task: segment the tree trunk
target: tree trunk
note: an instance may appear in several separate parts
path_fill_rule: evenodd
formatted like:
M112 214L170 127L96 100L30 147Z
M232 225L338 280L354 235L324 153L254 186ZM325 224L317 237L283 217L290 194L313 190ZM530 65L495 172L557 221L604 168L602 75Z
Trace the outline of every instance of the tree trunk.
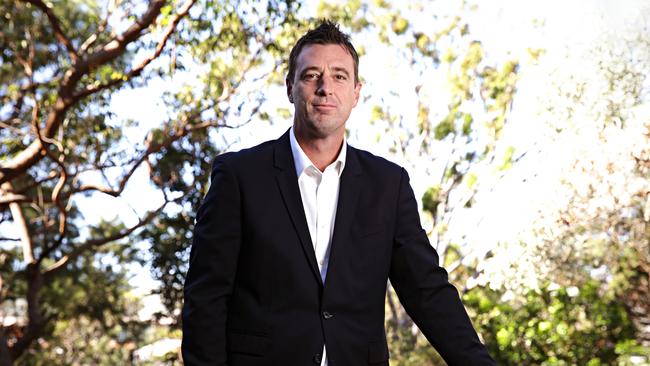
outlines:
M13 362L12 363L11 353L8 346L5 331L1 326L0 329L0 366L11 366Z
M27 350L31 343L40 337L48 320L42 315L40 300L40 291L43 285L43 276L37 263L32 263L27 266L28 287L27 292L28 318L27 326L23 334L11 348L10 357L13 361L17 359Z
M632 322L637 332L636 337L640 344L644 347L650 347L650 274L641 268L637 268L637 275L630 281L632 285L631 289L624 295L624 302L626 306Z

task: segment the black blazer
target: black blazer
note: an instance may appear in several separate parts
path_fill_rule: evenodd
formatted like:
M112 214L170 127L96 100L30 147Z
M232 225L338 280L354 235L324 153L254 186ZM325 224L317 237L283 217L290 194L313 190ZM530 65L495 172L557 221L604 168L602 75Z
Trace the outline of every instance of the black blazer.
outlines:
M450 365L495 365L480 342L460 301L457 291L448 281L446 271L439 265L437 256L420 224L416 202L405 170L386 160L349 146L341 181L326 282L321 281L305 217L287 131L281 138L235 153L226 153L218 156L214 164L210 188L198 212L185 289L182 354L186 365L241 365L302 366L319 364L325 342L330 366L387 365L389 357L384 326L385 291L389 278L406 310L430 342Z

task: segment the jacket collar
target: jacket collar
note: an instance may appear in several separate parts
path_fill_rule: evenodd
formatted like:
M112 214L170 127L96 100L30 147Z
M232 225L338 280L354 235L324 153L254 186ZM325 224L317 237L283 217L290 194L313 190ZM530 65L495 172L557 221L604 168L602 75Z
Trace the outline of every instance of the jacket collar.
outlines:
M289 169L294 169L294 176L297 180L297 174L295 174L296 165L293 157L290 140L290 133L292 133L291 129L288 129L276 142L274 149L274 166L282 170ZM345 163L345 169L343 170L342 177L346 175L357 175L361 173L361 169L356 149L345 143L346 152Z

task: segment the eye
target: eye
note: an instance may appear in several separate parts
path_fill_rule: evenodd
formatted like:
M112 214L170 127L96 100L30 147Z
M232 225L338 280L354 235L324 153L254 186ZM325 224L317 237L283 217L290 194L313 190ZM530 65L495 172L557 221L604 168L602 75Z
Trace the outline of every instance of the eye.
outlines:
M319 78L319 74L317 73L308 73L303 76L303 80L317 80Z
M338 74L334 77L338 80L342 80L341 81L347 80L347 76L344 74Z

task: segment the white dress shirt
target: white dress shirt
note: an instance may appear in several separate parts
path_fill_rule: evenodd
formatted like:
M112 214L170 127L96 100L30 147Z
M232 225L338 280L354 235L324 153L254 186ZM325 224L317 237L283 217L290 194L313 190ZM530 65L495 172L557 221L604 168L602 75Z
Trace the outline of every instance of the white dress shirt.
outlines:
M321 277L324 283L326 278L330 253L331 240L334 227L339 193L340 177L345 165L346 155L346 141L344 140L339 154L335 161L328 166L322 172L314 165L301 148L297 141L292 127L290 133L290 141L301 197L311 239ZM324 346L321 366L327 366L326 350Z

